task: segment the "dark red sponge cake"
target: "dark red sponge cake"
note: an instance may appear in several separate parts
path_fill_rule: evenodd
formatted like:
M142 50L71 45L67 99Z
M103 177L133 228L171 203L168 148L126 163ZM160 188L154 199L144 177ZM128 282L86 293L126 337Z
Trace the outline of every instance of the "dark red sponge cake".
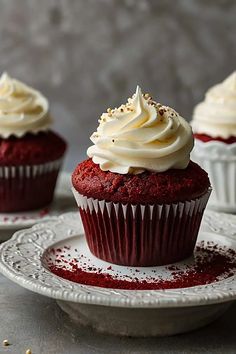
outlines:
M66 143L60 136L50 130L49 132L41 132L35 135L29 133L20 138L12 136L6 139L0 138L0 166L6 166L33 165L42 164L47 162L56 160L62 157L66 149Z
M72 175L72 183L75 189L82 195L96 199L122 203L141 204L167 204L189 200L197 198L206 193L210 185L209 179L207 173L198 165L191 161L186 169L178 170L174 169L159 173L146 171L140 174L135 175L131 174L119 174L101 170L99 165L95 164L91 159L87 159L79 164Z

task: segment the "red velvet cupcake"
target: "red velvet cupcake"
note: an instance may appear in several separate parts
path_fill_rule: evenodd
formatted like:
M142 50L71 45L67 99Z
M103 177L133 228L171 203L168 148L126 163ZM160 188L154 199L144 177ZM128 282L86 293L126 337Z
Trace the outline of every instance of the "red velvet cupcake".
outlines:
M112 263L131 266L151 266L167 264L179 261L190 256L194 249L201 220L210 192L210 185L207 173L197 165L189 160L189 155L193 145L193 139L190 125L172 109L157 103L148 95L142 95L139 86L135 94L127 103L114 110L108 109L107 113L102 115L97 132L92 135L91 140L95 144L88 149L89 159L79 164L72 175L73 191L78 204L84 227L88 245L92 253L99 258Z
M207 90L203 101L196 105L193 114L192 124L195 140L195 145L192 154L192 159L198 163L208 172L211 182L213 190L209 202L209 207L222 212L236 213L236 190L235 186L236 170L236 70L222 82L215 85Z
M66 144L64 140L55 133L49 130L51 123L51 118L48 112L48 103L45 97L38 92L18 81L10 78L7 74L3 74L0 80L0 212L17 212L37 209L50 204L52 200L58 174L66 148Z

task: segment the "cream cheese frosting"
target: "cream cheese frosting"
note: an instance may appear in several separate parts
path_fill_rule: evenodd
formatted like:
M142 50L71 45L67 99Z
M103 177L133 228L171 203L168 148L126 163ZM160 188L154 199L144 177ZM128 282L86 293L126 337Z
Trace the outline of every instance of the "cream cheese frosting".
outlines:
M236 136L236 71L235 71L221 83L218 84L209 89L206 93L204 101L200 103L195 107L193 115L192 125L194 133L205 134L209 135L214 138L219 137L226 139L232 136Z
M87 152L88 156L92 158L93 162L99 165L102 170L123 174L131 173L136 174L140 173L146 170L158 172L162 172L172 168L181 169L185 169L189 163L190 157L190 153L193 147L193 139L191 127L176 111L169 107L157 103L147 94L143 95L138 85L135 94L130 98L126 104L112 110L109 108L106 113L102 114L97 131L91 135L91 141L95 144L88 148Z
M36 133L48 130L51 125L52 120L49 114L49 105L47 99L39 92L19 81L10 77L7 73L3 73L0 79L0 137L7 138L12 135L17 137L21 137L27 133Z

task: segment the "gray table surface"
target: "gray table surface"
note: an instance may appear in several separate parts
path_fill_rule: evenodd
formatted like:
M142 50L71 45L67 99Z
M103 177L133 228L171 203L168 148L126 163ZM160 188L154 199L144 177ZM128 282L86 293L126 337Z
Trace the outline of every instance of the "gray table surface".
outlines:
M125 338L108 336L95 333L92 329L80 327L73 324L66 315L63 314L54 300L31 292L13 283L0 275L0 341L7 339L13 344L9 347L5 348L0 347L0 353L15 354L25 354L26 348L31 348L33 354L93 354L98 353L105 354L122 353L133 354L166 353L170 354L175 353L236 353L236 338L235 334L236 314L236 303L220 318L209 326L191 333L172 337L160 338L150 338L146 339L138 338Z

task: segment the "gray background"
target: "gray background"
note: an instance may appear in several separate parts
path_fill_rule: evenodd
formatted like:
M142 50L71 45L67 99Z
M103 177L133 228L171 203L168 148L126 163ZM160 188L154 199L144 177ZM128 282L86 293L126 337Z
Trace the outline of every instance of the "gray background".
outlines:
M10 74L41 90L50 100L52 113L55 119L55 129L66 137L70 144L65 168L71 171L78 161L85 157L90 135L96 127L99 116L109 106L117 106L134 92L137 83L161 102L172 106L186 118L190 119L193 106L202 98L206 89L213 84L220 81L236 68L236 0L168 0L164 1L152 0L0 0L0 71L7 70ZM35 354L59 354L128 353L132 354L171 353L235 353L236 348L235 329L236 308L235 304L224 316L208 327L192 333L171 338L137 339L116 338L96 334L89 329L76 328L57 307L55 301L30 292L0 276L0 342L8 337L12 344L10 348L2 348L0 343L0 353L21 354L30 346Z
M7 70L11 75L23 80L41 90L51 101L51 110L55 119L55 129L63 134L71 144L66 163L66 169L71 170L77 162L86 156L86 148L90 145L89 136L96 129L98 117L109 106L117 106L133 93L137 83L161 102L172 106L186 118L190 119L193 106L200 100L208 87L221 80L236 68L236 1L230 0L105 0L0 0L0 71Z

